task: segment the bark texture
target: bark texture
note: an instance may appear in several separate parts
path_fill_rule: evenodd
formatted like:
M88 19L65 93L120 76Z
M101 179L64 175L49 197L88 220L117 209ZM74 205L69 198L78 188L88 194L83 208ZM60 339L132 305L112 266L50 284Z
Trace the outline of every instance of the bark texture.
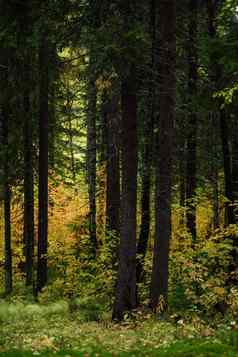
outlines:
M158 154L156 178L156 232L154 246L152 275L150 297L150 304L153 310L157 310L158 304L163 302L163 308L165 309L167 305L168 291L168 274L169 252L169 245L171 233L171 206L172 164L172 153L175 109L176 87L176 75L175 71L176 53L176 0L163 0L159 2L159 34L160 38L159 45L159 67L160 71L159 94L159 116L158 149Z
M136 305L136 212L137 190L137 110L136 89L134 69L130 68L130 73L127 77L123 79L121 89L122 121L122 132L121 137L122 153L122 188L121 211L120 243L119 252L119 265L118 278L116 290L116 296L113 311L113 319L122 319L124 313L133 309Z
M26 286L33 284L33 268L34 246L34 184L33 161L33 121L30 95L31 91L31 70L32 72L31 63L30 48L28 42L30 34L30 21L29 14L28 3L26 0L25 5L24 19L22 19L22 30L24 51L23 62L23 104L24 126L23 130L24 144L24 234L23 232L25 258Z
M92 257L96 257L97 247L96 222L96 95L97 97L96 89L96 85L94 76L92 75L89 80L88 87L88 100L87 123L87 176L88 184L89 206L89 223L90 245L90 250Z
M224 172L224 191L225 195L228 200L225 207L225 225L233 224L235 220L234 215L233 197L232 186L232 169L231 167L232 163L231 152L229 142L229 136L228 121L230 122L229 114L222 106L223 103L219 100L214 101L215 110L217 110L219 117L220 127L220 131L222 147L222 151ZM213 81L214 89L219 91L220 87L220 83L223 76L223 72L215 51L213 51L210 56L211 68L211 78ZM208 32L210 39L215 39L216 35L216 10L217 12L216 2L211 0L207 0L208 26Z
M108 231L112 232L118 236L120 231L120 158L119 135L120 125L118 97L116 97L111 99L107 106L106 113L107 111L107 165L106 170L107 174L106 189L106 226Z
M144 139L143 152L142 175L141 211L141 221L139 238L137 246L137 262L136 269L137 291L136 295L137 303L139 305L138 288L138 284L141 282L143 274L144 259L146 254L150 230L150 210L151 188L151 176L152 166L154 135L153 136L155 108L154 102L155 92L155 84L154 80L155 68L156 23L156 15L157 8L155 0L150 0L150 23L151 45L151 55L148 98L147 100L148 106L144 123Z
M48 54L49 52L49 46L46 34L43 34L39 54L40 89L39 90L39 191L38 196L39 201L38 222L38 253L37 276L37 291L40 292L47 282L47 256L48 234L48 159L49 143L48 139L49 129L49 63L48 65L49 58Z
M187 157L186 180L186 202L187 204L186 217L187 228L191 235L194 243L196 239L196 209L195 205L196 183L197 154L197 84L198 74L197 51L197 39L198 5L198 0L189 0L188 9L189 20L188 31L188 87L189 103L188 126L187 149Z
M12 292L13 283L12 282L12 249L11 244L12 246L11 239L11 197L10 176L10 172L9 159L10 161L9 152L9 121L10 119L9 108L8 106L3 109L3 121L4 155L4 172L3 170L4 180L3 186L4 194L4 260L5 282L5 294L8 295Z

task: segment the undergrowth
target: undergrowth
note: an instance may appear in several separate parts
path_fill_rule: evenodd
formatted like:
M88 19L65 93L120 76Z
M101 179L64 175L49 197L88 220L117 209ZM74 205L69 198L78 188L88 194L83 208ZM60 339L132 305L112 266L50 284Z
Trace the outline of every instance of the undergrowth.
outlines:
M163 320L146 309L137 310L133 316L127 318L120 324L112 323L110 310L98 310L98 303L92 300L88 306L85 300L79 301L72 307L70 302L62 301L45 305L40 304L14 303L7 303L0 300L0 356L20 356L29 357L33 355L46 356L100 356L108 356L113 355L124 356L129 355L144 356L238 356L238 335L236 323L228 316L224 319L217 316L212 323L196 316L181 316L174 314L168 314Z

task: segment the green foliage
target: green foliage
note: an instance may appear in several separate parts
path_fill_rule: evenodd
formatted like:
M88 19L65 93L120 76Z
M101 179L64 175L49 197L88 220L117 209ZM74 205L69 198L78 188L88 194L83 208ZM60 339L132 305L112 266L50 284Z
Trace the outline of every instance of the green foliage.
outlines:
M212 235L198 241L194 249L191 245L191 240L187 240L186 235L180 238L179 246L183 246L183 249L175 248L172 253L171 260L171 291L172 303L176 308L180 308L198 309L210 313L216 304L225 301L236 316L238 312L237 307L237 289L234 287L230 287L227 283L230 277L237 275L237 271L230 272L230 267L233 261L234 241L238 239L238 230L236 225L232 225L227 228L215 231Z

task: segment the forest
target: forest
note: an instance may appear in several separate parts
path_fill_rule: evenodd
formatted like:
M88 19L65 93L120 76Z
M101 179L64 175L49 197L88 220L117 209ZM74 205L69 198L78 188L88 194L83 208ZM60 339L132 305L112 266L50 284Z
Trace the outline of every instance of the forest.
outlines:
M238 356L238 34L238 0L0 0L0 277L0 357L14 357L145 356L184 357L209 356Z

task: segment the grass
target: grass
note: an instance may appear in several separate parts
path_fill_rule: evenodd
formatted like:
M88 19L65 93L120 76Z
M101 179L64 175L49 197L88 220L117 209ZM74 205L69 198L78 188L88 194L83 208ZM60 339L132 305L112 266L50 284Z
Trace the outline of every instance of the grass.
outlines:
M157 319L146 312L138 314L136 319L119 324L112 323L110 319L110 312L95 314L86 313L85 300L83 304L78 303L78 307L72 312L65 301L44 305L37 304L9 303L0 300L0 357L31 357L35 356L44 357L57 356L61 357L100 356L152 356L171 357L220 356L229 357L238 356L238 333L232 330L232 323L221 321L217 329L195 316L189 319L176 322L171 318L163 321Z
M238 357L238 350L231 346L223 344L218 342L206 341L193 340L193 341L188 340L184 340L173 344L172 346L160 348L150 349L144 348L116 354L101 350L100 348L95 348L89 352L85 351L83 352L45 351L40 353L23 351L14 351L4 352L0 353L0 357L32 357L36 356L41 357L49 357L53 356L60 357L74 357L99 356L103 357L116 356L120 357L132 356L177 357L200 357L204 356L209 357L216 357L220 356L227 357Z

